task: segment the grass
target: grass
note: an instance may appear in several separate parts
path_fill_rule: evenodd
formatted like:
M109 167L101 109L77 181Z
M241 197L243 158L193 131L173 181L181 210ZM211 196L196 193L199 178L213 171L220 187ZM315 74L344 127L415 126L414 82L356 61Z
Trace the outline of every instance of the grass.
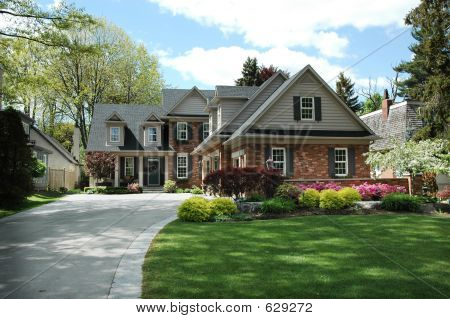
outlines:
M284 219L234 223L184 223L177 220L165 227L157 237L147 255L143 267L143 298L389 298L448 298L450 294L450 218L407 214L347 216L313 216Z
M12 215L22 211L36 207L53 202L64 196L60 193L56 192L39 192L33 194L25 199L23 202L11 208L4 208L0 207L0 218Z

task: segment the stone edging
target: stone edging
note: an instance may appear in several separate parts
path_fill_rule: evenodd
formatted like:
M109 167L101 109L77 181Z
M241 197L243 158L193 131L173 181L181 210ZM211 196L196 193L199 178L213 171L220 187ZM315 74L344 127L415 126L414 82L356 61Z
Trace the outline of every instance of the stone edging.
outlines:
M130 245L122 257L120 261L114 276L108 298L117 299L136 299L141 297L142 273L142 267L146 253L147 253L149 246L154 238L164 226L178 218L175 214L149 227L138 236Z

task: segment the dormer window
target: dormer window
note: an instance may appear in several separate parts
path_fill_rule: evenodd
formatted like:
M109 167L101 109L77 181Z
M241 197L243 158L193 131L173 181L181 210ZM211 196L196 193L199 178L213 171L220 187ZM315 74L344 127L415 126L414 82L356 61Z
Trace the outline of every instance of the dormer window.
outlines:
M157 128L155 127L148 127L147 129L147 133L148 141L149 143L153 143L157 142Z
M120 128L118 127L111 127L110 130L110 142L120 142Z
M187 140L188 132L188 127L186 122L178 122L177 125L177 140Z

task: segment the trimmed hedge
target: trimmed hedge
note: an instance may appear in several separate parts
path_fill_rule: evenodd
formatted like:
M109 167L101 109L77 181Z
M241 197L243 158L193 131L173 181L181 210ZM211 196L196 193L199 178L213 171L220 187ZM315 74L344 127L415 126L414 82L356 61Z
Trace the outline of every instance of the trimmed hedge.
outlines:
M344 202L344 206L347 207L352 206L355 202L363 200L362 199L362 197L358 191L359 190L354 189L351 187L346 187L338 191L338 195L341 197Z
M328 189L327 190L323 190L320 194L320 202L319 207L325 209L335 210L344 208L345 207L345 203L343 199L336 190Z
M382 199L381 208L388 210L397 211L408 211L415 212L419 210L420 206L420 199L416 197L401 193L394 193L387 195Z
M310 208L319 207L320 201L320 193L318 190L314 189L305 189L303 193L299 198L299 200L300 206Z
M288 214L296 210L296 205L294 201L292 200L288 200L280 198L274 198L269 200L264 201L261 207L261 212L266 215L279 215Z
M134 190L130 190L126 187L112 187L102 186L98 186L96 187L86 187L84 188L84 192L90 194L132 194L137 192ZM138 189L138 193L142 193L142 189L140 186Z
M210 203L205 198L199 197L193 197L186 200L178 207L177 214L180 219L184 221L197 222L203 222L207 221L211 218L212 212L211 214Z
M237 206L233 200L228 198L215 198L209 202L209 205L211 212L212 215L220 216L225 215L229 215L236 214L238 211Z

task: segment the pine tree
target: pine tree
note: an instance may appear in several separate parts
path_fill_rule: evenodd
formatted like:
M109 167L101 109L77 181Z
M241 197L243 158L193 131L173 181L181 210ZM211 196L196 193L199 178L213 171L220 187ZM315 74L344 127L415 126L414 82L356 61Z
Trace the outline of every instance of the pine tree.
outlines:
M345 77L344 73L342 71L338 76L338 78L336 84L336 92L339 97L343 100L345 104L349 107L355 112L357 112L361 107L360 103L358 101L358 97L355 93L354 88L354 84L349 77Z
M402 62L393 70L410 75L404 80L399 82L400 96L407 96L425 103L419 110L426 126L416 134L416 139L423 139L437 137L447 137L450 114L450 40L450 28L449 24L450 16L448 0L422 0L419 6L410 11L405 19L405 23L412 26L412 35L416 42L410 46L410 51L415 54L410 62Z
M256 58L251 59L249 56L243 65L242 73L242 77L236 80L235 83L238 86L258 86L262 84L262 82L260 76L258 63Z

